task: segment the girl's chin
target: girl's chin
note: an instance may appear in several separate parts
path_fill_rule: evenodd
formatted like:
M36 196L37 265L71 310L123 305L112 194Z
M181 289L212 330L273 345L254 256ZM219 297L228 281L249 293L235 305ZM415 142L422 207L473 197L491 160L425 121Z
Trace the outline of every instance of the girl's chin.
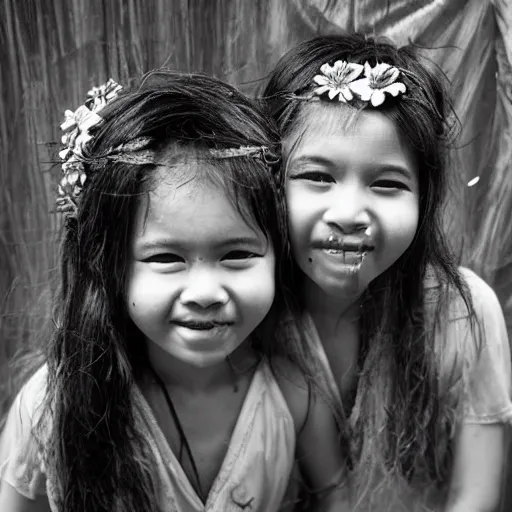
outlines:
M367 284L360 275L350 275L336 276L321 274L318 273L313 275L307 275L306 293L311 297L317 296L320 301L322 301L322 294L324 299L328 298L343 304L349 305L353 302L358 301L367 286Z
M361 285L358 280L352 280L352 281L343 283L335 282L337 283L325 282L319 285L320 289L327 295L332 298L338 300L345 302L353 302L357 301L364 291L365 287Z

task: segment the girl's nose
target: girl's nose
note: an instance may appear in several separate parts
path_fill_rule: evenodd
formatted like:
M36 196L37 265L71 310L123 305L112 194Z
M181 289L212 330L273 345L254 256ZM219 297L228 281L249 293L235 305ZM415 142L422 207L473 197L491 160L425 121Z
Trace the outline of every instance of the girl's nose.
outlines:
M229 295L221 280L214 269L205 268L191 270L186 285L182 291L180 297L181 303L191 306L197 306L203 309L225 305L229 300Z
M366 230L372 221L367 202L367 198L365 193L355 186L349 186L339 185L331 193L328 206L325 210L323 215L323 219L330 227L338 230L344 233L353 233Z

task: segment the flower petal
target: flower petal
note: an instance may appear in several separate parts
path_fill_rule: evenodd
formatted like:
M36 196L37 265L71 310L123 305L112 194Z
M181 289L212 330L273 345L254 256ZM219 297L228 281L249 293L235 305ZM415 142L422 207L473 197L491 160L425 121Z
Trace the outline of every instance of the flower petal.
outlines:
M60 129L63 131L67 131L74 127L76 124L74 112L70 111L71 110L66 110L65 113L65 118L64 122L60 125Z
M364 66L360 64L354 63L348 63L347 68L345 73L344 82L347 83L351 82L358 78L362 73L364 69Z
M81 131L86 131L102 122L102 118L97 114L91 111L84 105L81 105L75 113L75 119Z
M383 103L385 99L385 96L384 92L380 89L375 89L372 94L371 97L371 102L372 106L377 107Z
M384 63L378 63L372 68L372 72L374 76L384 75L392 67L390 64Z
M332 76L333 72L333 68L327 63L325 64L323 64L320 68L320 72L327 76L328 77Z
M79 136L76 138L74 146L74 150L75 154L81 154L83 150L83 146L93 137L87 132L81 132Z
M79 172L76 170L74 170L67 175L67 182L71 185L73 185L78 181L79 177Z
M313 92L314 94L320 96L331 89L333 87L330 85L325 85L315 89Z
M396 81L400 73L397 68L392 67L384 73L379 75L375 78L380 88L386 87L386 86L390 85Z
M365 62L364 67L364 71L365 77L369 78L372 74L372 68L368 62Z
M343 75L345 67L346 67L346 62L341 60L337 60L332 67L332 72L334 76L338 77L342 75Z
M316 75L313 79L314 82L319 85L326 85L330 83L329 79L326 76L322 75Z
M66 160L71 152L72 151L68 148L65 148L58 153L61 160Z
M340 93L340 89L332 87L332 88L329 89L328 95L330 100L332 100Z
M399 82L396 82L389 85L382 89L382 91L390 94L395 97L402 93L402 94L406 92L406 87L403 83Z
M397 68L385 63L378 63L375 67L371 68L371 75L370 79L374 82L374 88L382 88L387 86L395 82L399 76L400 72Z
M369 101L371 97L373 90L370 86L369 79L367 78L364 78L351 82L348 86L352 92L358 96L362 101Z
M353 100L353 95L349 87L347 86L346 86L342 88L340 92L340 96L339 100L342 101L344 101L349 102Z

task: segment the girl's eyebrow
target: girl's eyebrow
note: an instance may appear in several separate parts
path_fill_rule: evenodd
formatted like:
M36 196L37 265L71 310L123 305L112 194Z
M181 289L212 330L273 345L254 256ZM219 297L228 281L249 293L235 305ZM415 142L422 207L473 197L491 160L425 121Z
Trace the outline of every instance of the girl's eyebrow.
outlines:
M302 169L300 168L312 164L316 164L328 168L337 167L336 162L324 156L318 155L304 155L290 161L291 170L294 171ZM399 174L408 179L414 179L414 171L406 164L402 165L398 164L387 163L381 164L377 163L370 168L375 172L384 173L384 172Z
M156 238L140 241L136 244L139 250L147 251L155 249L168 248L183 248L187 246L188 242L184 240L173 240L166 238ZM230 246L244 245L247 246L261 245L262 241L255 235L253 236L240 236L230 237L219 241L219 242L212 244L215 248L221 249Z
M388 164L377 164L374 169L376 173L383 173L398 174L409 180L414 179L414 174L413 170L409 168L410 167L406 165Z
M331 167L335 165L333 161L323 156L319 155L304 155L294 159L293 157L289 163L299 167L308 165L309 164L317 164L326 167Z
M245 246L250 245L252 246L257 245L261 245L262 241L257 235L252 236L241 236L228 238L215 245L219 248L223 248L228 246L245 245Z

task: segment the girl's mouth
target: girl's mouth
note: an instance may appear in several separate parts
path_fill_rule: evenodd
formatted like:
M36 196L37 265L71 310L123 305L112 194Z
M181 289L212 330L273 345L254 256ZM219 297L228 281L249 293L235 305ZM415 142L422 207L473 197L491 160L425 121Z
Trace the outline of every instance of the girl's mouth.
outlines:
M357 273L360 269L364 260L369 252L373 251L375 247L370 241L369 236L371 232L369 227L365 232L363 237L350 235L337 236L332 232L327 240L320 241L313 244L314 248L319 249L326 254L349 273Z
M177 321L173 321L174 324L180 326L185 327L189 329L196 330L210 330L221 327L225 327L232 324L228 322L207 321L209 322L195 321L179 321L175 320Z
M344 269L350 273L357 273L360 269L369 251L359 252L361 251L347 251L342 249L336 248L324 248L323 252L327 254L330 258L334 258L338 264L344 267Z

